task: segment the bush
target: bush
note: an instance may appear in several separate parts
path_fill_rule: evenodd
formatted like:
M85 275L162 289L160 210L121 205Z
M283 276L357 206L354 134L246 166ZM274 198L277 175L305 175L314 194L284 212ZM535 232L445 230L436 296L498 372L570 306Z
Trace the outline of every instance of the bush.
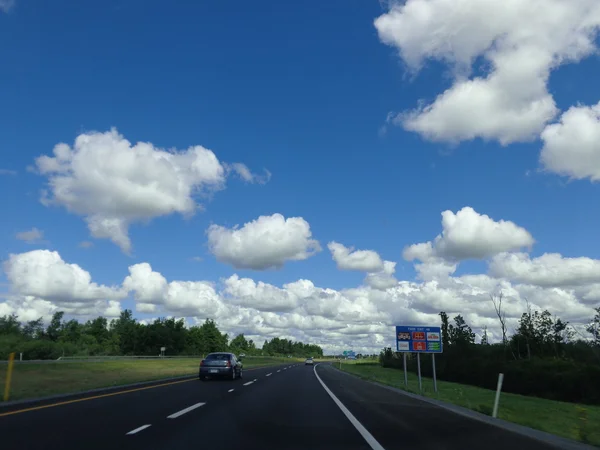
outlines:
M522 395L533 396L555 400L588 404L600 404L600 363L584 357L581 361L555 358L533 358L529 360L513 360L511 354L501 345L472 345L467 348L449 348L442 354L435 355L437 379L495 390L499 373L504 373L503 391ZM393 352L390 347L381 352L379 360L382 366L402 370L403 364L401 354ZM423 377L433 377L432 355L421 355L421 372ZM407 370L417 373L417 355L409 354L407 360Z
M10 352L17 352L17 353L21 351L24 340L23 338L17 335L5 335L0 337L0 360L8 360ZM18 354L16 357L18 358Z

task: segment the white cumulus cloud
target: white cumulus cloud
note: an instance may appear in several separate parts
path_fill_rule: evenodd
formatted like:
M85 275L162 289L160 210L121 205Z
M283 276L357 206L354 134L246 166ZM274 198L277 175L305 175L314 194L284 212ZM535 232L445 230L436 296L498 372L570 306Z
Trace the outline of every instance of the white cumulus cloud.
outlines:
M285 289L281 289L261 281L257 282L248 278L240 278L236 275L233 275L224 281L225 286L223 293L228 296L231 302L243 306L255 308L262 311L271 311L278 312L291 311L297 307L299 302L298 296L291 292Z
M587 178L595 182L600 180L600 102L592 106L579 106L569 108L561 117L559 122L547 126L541 134L541 138L544 144L540 156L541 164L546 170L575 179L583 179Z
M497 140L504 145L514 142L534 140L559 111L548 89L548 81L552 70L564 64L577 62L596 51L595 40L600 28L600 3L596 0L417 0L391 1L390 10L376 19L374 23L382 42L397 49L402 59L413 73L418 72L429 59L447 64L452 70L454 79L451 87L441 94L431 103L425 103L414 110L397 115L395 121L431 140L456 142L479 138ZM483 74L472 73L477 69L483 70Z
M336 262L338 269L343 270L348 270L368 272L377 272L383 270L383 261L377 252L370 250L356 250L352 247L346 247L342 244L333 241L328 244L328 247L332 255L333 260Z
M381 290L385 290L393 287L397 285L398 281L394 275L397 262L388 261L384 261L383 266L381 270L370 273L369 272L365 278L365 284L373 288Z
M239 269L265 270L271 268L280 268L288 261L294 261L305 260L321 250L318 240L313 239L309 223L301 217L294 217L286 218L280 214L274 214L270 216L261 216L255 220L244 224L241 228L237 226L231 229L218 225L211 225L207 231L209 249L218 260Z
M568 258L558 254L547 254L534 258L524 253L494 252L508 245L492 245L491 250L445 252L448 248L457 249L452 245L442 246L444 258L436 255L436 243L427 243L414 246L412 253L425 261L417 281L397 280L395 276L396 263L384 260L382 270L367 273L363 285L338 289L316 286L312 280L301 279L278 285L234 274L217 282L205 280L169 280L146 262L132 265L120 288L94 283L90 274L76 264L65 262L56 251L40 250L13 255L3 264L11 290L0 305L0 314L16 313L24 320L32 320L61 310L82 320L99 315L117 317L121 309L120 301L129 293L135 302L135 311L158 317L184 317L189 324L200 323L207 318L214 319L222 330L230 334L244 333L259 343L275 336L319 344L329 352L351 347L360 352L377 352L384 346L393 345L393 327L398 324L439 325L439 311L445 311L452 317L460 313L479 335L485 326L491 339L497 341L501 335L498 319L488 295L502 291L509 330L514 329L528 304L539 311L544 309L579 328L594 316L594 307L600 304L600 263L587 257ZM466 256L493 255L488 274L453 275L460 258ZM451 239L452 233L442 234L440 239L472 244L482 242L477 226L472 226L470 239ZM517 238L508 247L521 243ZM496 230L501 237L506 233ZM528 236L520 231L516 235Z
M153 270L149 263L140 263L129 267L129 274L122 283L125 291L134 293L134 297L137 302L136 307L137 312L151 313L156 312L160 308L178 315L208 317L214 316L222 306L220 299L214 288L212 283L205 281L174 281L168 282L162 274Z
M557 286L573 286L588 285L594 283L600 283L600 261L585 257L567 258L557 253L548 253L536 258L532 258L526 253L503 253L494 257L490 262L489 274L497 278L506 278L510 280L544 287Z
M3 268L10 286L10 293L4 307L19 315L24 320L33 320L43 316L47 316L59 309L64 311L68 314L85 318L101 315L109 317L114 317L120 314L121 306L119 301L127 295L120 286L107 286L93 282L90 273L83 269L78 264L69 264L62 259L58 252L46 250L36 250L18 254L11 254L3 264Z
M124 296L120 288L101 285L92 282L90 273L75 264L65 263L57 251L41 250L36 250L19 254L11 254L8 259L3 265L4 271L14 291L21 295L27 295L48 300L53 300L61 302L78 301L88 302L97 300L120 299Z
M126 254L131 251L131 242L127 231L131 223L146 222L156 217L179 213L188 217L203 207L196 200L224 187L226 175L223 166L212 151L201 146L194 146L182 151L166 151L146 142L139 142L133 145L114 129L104 133L92 132L79 135L72 147L63 143L56 145L53 151L54 156L42 155L36 159L37 170L48 177L48 189L42 198L43 204L64 206L68 210L84 217L93 237L113 240Z
M470 207L464 207L455 214L449 210L442 212L442 233L432 241L412 245L405 248L403 254L404 258L409 261L419 260L425 263L431 262L439 267L442 259L450 262L471 259L484 259L502 252L518 250L524 247L531 247L535 242L531 234L525 229L510 221L501 220L496 221L484 214L480 214ZM446 266L443 270L453 273L452 266Z

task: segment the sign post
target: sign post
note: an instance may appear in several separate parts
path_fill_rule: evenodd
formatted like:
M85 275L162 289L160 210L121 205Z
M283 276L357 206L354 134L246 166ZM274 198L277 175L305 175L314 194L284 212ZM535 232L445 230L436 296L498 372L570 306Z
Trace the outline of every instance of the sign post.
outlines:
M435 358L435 353L433 353L431 354L432 358L432 366L433 374L434 392L436 393L438 392L437 385L436 373Z
M417 353L417 358L418 376L419 392L422 393L422 383L421 370L420 357L420 353Z
M403 360L404 378L404 383L406 387L408 387L408 383L407 368L407 360L406 353L403 353Z
M504 375L503 373L499 373L498 381L497 385L497 389L494 403L492 417L495 418L497 417L498 408L499 404L501 390L503 381Z
M432 354L433 373L434 391L437 392L437 383L435 365L435 354L443 352L441 336L441 327L402 326L396 326L396 330L397 352L403 352L405 377L405 384L407 384L406 361L406 353L417 353L417 364L419 384L419 391L422 392L422 385L420 356L421 353L428 353Z

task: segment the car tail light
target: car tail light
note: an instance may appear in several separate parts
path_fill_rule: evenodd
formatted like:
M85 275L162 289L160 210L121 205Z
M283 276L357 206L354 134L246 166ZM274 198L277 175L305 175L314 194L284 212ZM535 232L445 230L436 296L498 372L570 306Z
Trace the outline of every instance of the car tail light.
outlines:
M206 360L201 360L200 365L201 366L203 366L205 361Z
M231 362L228 360L226 364L226 367L230 368L231 366Z

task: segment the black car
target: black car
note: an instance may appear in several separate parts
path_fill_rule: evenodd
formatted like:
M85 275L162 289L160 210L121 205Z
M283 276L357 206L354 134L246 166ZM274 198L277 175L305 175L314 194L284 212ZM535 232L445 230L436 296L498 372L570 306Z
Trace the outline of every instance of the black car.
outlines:
M228 378L234 380L239 378L241 379L243 375L243 369L241 360L231 353L221 352L209 353L200 363L199 372L199 380L205 380L208 378Z

